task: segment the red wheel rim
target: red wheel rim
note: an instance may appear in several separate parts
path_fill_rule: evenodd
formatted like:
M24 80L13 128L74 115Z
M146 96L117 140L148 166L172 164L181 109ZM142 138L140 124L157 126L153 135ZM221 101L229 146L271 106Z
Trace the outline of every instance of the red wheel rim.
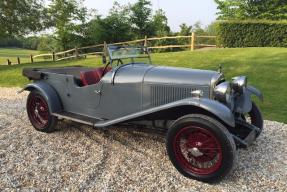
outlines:
M200 175L204 175L211 174L217 171L220 167L222 163L222 149L220 144L217 138L209 131L203 128L192 126L186 127L180 130L175 137L173 141L173 147L175 154L175 156L181 167L187 172Z
M34 94L29 97L27 105L28 115L32 124L37 127L37 128L42 129L48 125L49 115L49 110L48 105L46 101L42 96L35 94Z

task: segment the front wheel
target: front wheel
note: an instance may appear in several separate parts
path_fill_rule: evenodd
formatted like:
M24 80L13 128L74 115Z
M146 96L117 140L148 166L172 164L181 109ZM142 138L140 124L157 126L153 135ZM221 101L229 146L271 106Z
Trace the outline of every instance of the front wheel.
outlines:
M253 101L252 103L252 108L250 112L247 114L250 116L251 124L259 128L260 129L260 133L257 133L256 137L260 137L259 136L263 129L263 117L259 109L255 103Z
M254 102L252 102L252 106L251 111L245 114L241 114L241 116L240 116L242 120L255 126L258 128L259 128L260 132L257 132L256 137L257 139L261 133L263 129L263 125L264 123L262 113L261 114L260 110Z
M177 120L173 123L168 131L166 145L167 150L170 160L178 171L186 177L205 182L215 182L220 180L231 171L235 160L236 152L236 147L233 138L226 128L218 121L208 116L197 114L187 115Z
M44 96L43 97L42 93L37 90L33 90L28 96L27 102L26 106L29 119L34 128L39 131L49 133L54 131L58 121L57 117L52 116L49 109L48 103Z

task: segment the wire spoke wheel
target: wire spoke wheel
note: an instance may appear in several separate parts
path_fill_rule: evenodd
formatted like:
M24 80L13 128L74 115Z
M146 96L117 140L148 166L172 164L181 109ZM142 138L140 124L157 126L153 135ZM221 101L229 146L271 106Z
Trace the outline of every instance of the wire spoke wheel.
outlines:
M42 96L35 94L31 96L28 101L28 109L27 107L29 117L32 122L32 124L36 125L39 129L46 127L48 123L49 119L49 110L48 105L44 98Z
M200 127L190 126L191 127L186 127L180 130L177 134L174 139L174 143L173 145L175 153L177 159L186 171L194 173L203 175L210 174L218 170L222 162L222 150L220 144L213 134L209 131Z
M202 114L189 114L177 119L170 127L167 134L166 146L169 158L177 170L186 177L206 182L216 182L220 180L231 171L236 157L236 146L233 138L225 126L215 119Z
M29 119L31 123L34 127L36 130L44 132L50 132L54 131L54 129L57 123L57 118L51 115L49 110L49 106L45 98L39 91L35 90L29 94L27 101L27 105L26 106Z

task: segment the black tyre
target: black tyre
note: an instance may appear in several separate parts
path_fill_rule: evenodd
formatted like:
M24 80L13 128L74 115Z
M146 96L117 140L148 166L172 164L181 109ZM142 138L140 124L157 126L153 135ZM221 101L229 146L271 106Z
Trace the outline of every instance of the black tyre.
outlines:
M263 118L262 114L257 106L253 101L252 104L252 108L250 112L249 111L248 115L250 118L251 124L259 128L261 131L260 133L257 133L256 137L258 137L260 135L263 129Z
M168 130L166 144L168 154L171 161L177 170L186 177L201 181L210 183L219 181L231 171L236 157L236 147L233 138L226 128L218 121L210 117L199 114L194 114L190 115L187 115L175 121Z
M259 109L255 103L253 101L252 103L252 107L250 112L246 114L243 114L239 115L240 119L241 119L246 122L255 126L260 129L260 132L257 132L256 137L257 139L261 133L263 129L263 117Z
M49 133L54 131L58 121L57 117L52 116L49 110L48 102L46 100L42 93L37 90L32 90L28 96L27 102L26 106L29 119L34 128L39 131Z

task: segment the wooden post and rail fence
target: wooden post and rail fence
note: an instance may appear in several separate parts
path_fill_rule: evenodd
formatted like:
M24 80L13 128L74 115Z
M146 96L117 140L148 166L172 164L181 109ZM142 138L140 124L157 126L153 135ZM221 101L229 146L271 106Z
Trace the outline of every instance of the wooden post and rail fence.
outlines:
M215 42L216 36L198 36L193 33L188 36L174 36L158 37L154 37L135 40L115 43L109 45L123 45L138 44L143 45L147 47L151 50L168 49L188 49L192 51L198 48L209 47L216 47ZM49 60L56 61L64 60L69 59L74 59L86 57L92 55L102 55L103 53L104 44L100 44L96 45L89 46L76 48L65 51L59 52L55 52L44 54L34 55L30 55L30 63L34 63L36 59L42 58L45 61ZM165 41L169 41L173 39L176 44L181 40L190 43L186 44L177 44L159 45L160 42ZM200 39L214 39L214 44L201 44L197 42ZM8 65L12 64L9 58L7 61ZM17 63L20 64L20 57L17 58ZM99 48L102 51L94 51Z

